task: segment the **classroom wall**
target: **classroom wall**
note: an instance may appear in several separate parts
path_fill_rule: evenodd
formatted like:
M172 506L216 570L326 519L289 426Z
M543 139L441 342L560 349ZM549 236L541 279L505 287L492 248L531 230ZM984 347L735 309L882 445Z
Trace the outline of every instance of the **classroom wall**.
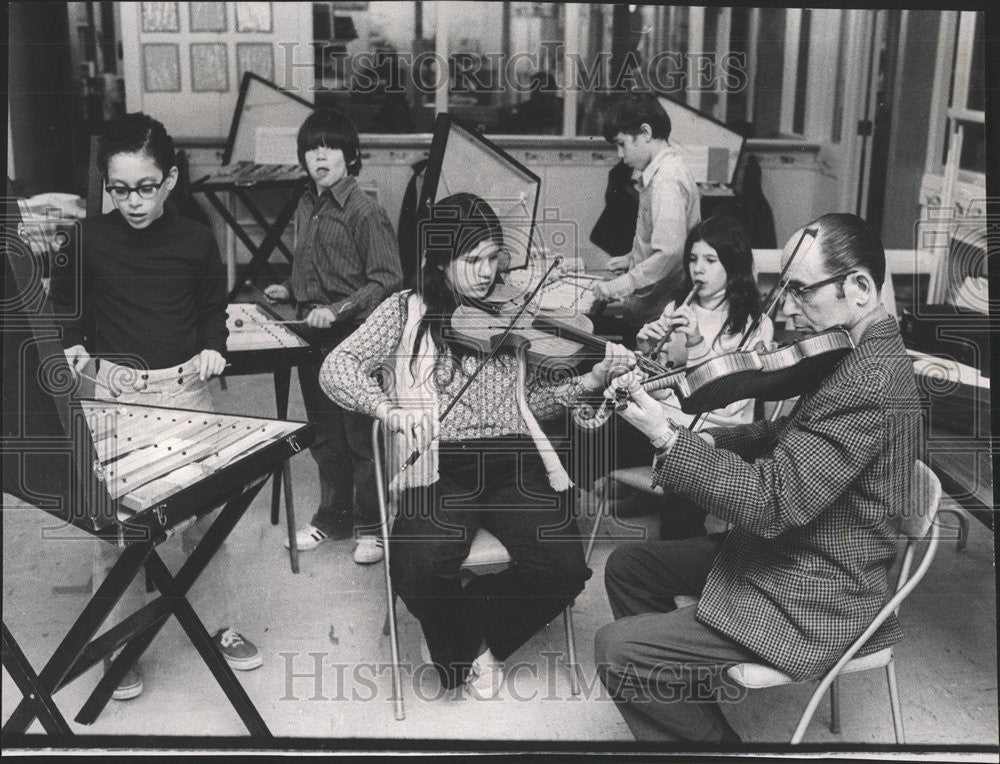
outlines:
M560 225L577 238L579 255L589 267L599 267L607 256L589 241L590 233L603 208L608 169L618 161L613 149L601 138L550 139L542 138L531 140L494 136L493 140L542 179L537 218L551 226ZM823 213L836 209L837 183L825 162L820 146L782 141L754 141L747 146L761 164L763 190L772 209L779 246L801 226ZM395 226L398 222L403 197L412 172L411 165L427 155L431 136L371 136L361 135L363 170L359 178L361 185L377 189L379 200ZM189 148L192 178L197 179L217 169L221 161L221 149ZM237 261L243 262L249 256L234 239L216 213L203 203L206 210L216 221L216 234L224 252L230 249ZM281 203L280 196L273 195L265 201L265 208L276 213ZM294 229L285 233L289 245L294 241ZM294 161L294 144L289 157L286 161ZM275 263L282 257L275 254ZM248 220L248 230L254 229Z
M144 111L159 118L175 138L218 141L228 135L237 100L241 76L241 60L253 60L251 70L267 79L286 84L291 74L297 93L312 101L311 89L314 83L312 37L312 5L305 2L248 4L270 7L270 31L239 31L234 3L225 3L224 31L192 31L192 6L203 5L189 2L147 4L135 2L120 4L126 102L127 111ZM147 6L171 7L177 11L144 18ZM220 54L209 67L200 65L202 54ZM306 64L290 69L290 64ZM210 49L198 46L221 46ZM196 81L199 72L205 75Z

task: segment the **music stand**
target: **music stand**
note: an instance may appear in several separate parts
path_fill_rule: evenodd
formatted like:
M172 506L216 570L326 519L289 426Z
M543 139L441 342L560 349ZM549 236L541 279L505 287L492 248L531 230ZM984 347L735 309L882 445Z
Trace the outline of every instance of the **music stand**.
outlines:
M250 253L252 258L241 274L237 276L227 298L232 302L245 283L250 282L266 264L276 248L291 263L294 255L280 238L292 217L308 176L299 165L264 165L255 163L253 149L256 124L300 124L315 106L302 98L251 72L244 75L222 161L223 170L200 179L191 185L191 192L203 194ZM293 191L274 219L269 222L249 191L293 189ZM242 224L217 195L222 192L234 193L264 234L259 244L253 240Z

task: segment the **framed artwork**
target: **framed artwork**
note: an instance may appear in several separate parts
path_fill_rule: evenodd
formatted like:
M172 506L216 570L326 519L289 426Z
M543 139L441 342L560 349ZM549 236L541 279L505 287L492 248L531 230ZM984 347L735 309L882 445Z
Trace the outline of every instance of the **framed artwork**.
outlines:
M141 2L142 32L179 32L179 15L177 2Z
M179 92L181 88L181 83L179 57L179 45L171 43L146 43L142 45L143 65L143 76L144 88L146 92Z
M220 43L192 43L190 47L191 63L191 91L196 92L225 92L229 90L227 45Z
M224 32L228 30L226 7L226 2L189 2L190 32Z
M272 32L272 11L270 2L235 2L236 20L236 32Z
M241 43L236 43L236 55L238 80L242 82L245 73L250 72L268 80L272 80L274 75L274 64L273 47L271 43Z

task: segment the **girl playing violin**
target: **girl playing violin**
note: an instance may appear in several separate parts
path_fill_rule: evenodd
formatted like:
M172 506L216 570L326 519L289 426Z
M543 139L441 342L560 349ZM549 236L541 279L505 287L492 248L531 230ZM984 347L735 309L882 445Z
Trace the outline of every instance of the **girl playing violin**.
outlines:
M685 245L685 274L675 299L667 304L659 319L643 326L637 335L637 349L648 355L667 337L654 361L677 367L701 363L719 355L737 350L743 334L762 312L762 303L754 274L752 253L743 229L733 217L712 217L698 224L689 232ZM730 426L753 422L754 399L745 399L709 412L702 417L699 426ZM680 411L680 403L671 389L654 392L673 421L679 424L688 424L695 418ZM773 324L765 315L745 346L752 349L759 342L769 345L773 338Z
M684 252L685 273L674 300L667 304L660 318L643 326L637 334L637 349L649 357L659 347L653 360L676 367L700 363L738 349L743 333L761 316L762 302L754 274L752 253L743 229L735 219L728 217L711 217L696 225L687 236ZM678 495L668 494L664 497L660 533L661 539L690 537L725 531L726 525ZM754 399L743 399L709 412L699 418L696 431L705 426L729 426L752 423L754 415ZM660 402L666 416L678 424L690 425L695 417L682 411L676 395L668 388L650 394ZM774 334L771 319L764 315L745 347L752 348L759 342L771 343ZM619 441L619 453L631 449L652 457L648 447L633 443L629 431L629 446L623 447Z
M520 372L526 383L519 393L517 358L506 349L491 357L455 405L456 395L481 364L479 356L455 343L451 319L459 304L482 299L492 291L504 245L503 234L493 209L481 198L461 192L438 202L422 229L423 263L417 288L393 295L376 308L364 324L325 359L320 376L323 389L339 404L378 418L389 435L389 462L404 463L414 450L422 453L415 463L396 472L390 486L399 492L399 509L390 540L390 573L395 589L421 624L432 659L446 689L465 683L475 697L495 697L503 681L503 660L570 604L590 577L573 512L574 492L554 454L539 453L549 447L534 418L554 418L586 391L600 391L615 359L611 348L589 374L560 382L538 369ZM490 530L509 551L514 563L501 573L479 576L463 587L458 573L479 527ZM450 410L439 422L438 412Z

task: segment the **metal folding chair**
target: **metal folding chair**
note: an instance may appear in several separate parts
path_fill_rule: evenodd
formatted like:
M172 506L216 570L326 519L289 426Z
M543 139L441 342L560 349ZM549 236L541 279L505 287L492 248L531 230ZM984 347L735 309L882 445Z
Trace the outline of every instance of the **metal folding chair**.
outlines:
M903 513L900 518L900 530L908 538L897 581L896 592L834 666L823 676L801 716L791 740L792 744L799 744L827 688L831 691L831 732L839 733L839 695L837 683L841 674L884 668L887 681L896 742L900 744L906 743L894 665L894 652L891 646L874 653L858 658L853 657L891 614L896 613L902 600L906 598L924 576L934 557L939 541L938 534L929 532L934 527L942 493L940 481L928 467L918 460L913 473L913 500L908 512ZM795 683L789 676L766 664L744 663L727 668L727 675L742 686L752 689L771 687ZM916 569L911 572L916 546L924 537L928 537L927 547Z

